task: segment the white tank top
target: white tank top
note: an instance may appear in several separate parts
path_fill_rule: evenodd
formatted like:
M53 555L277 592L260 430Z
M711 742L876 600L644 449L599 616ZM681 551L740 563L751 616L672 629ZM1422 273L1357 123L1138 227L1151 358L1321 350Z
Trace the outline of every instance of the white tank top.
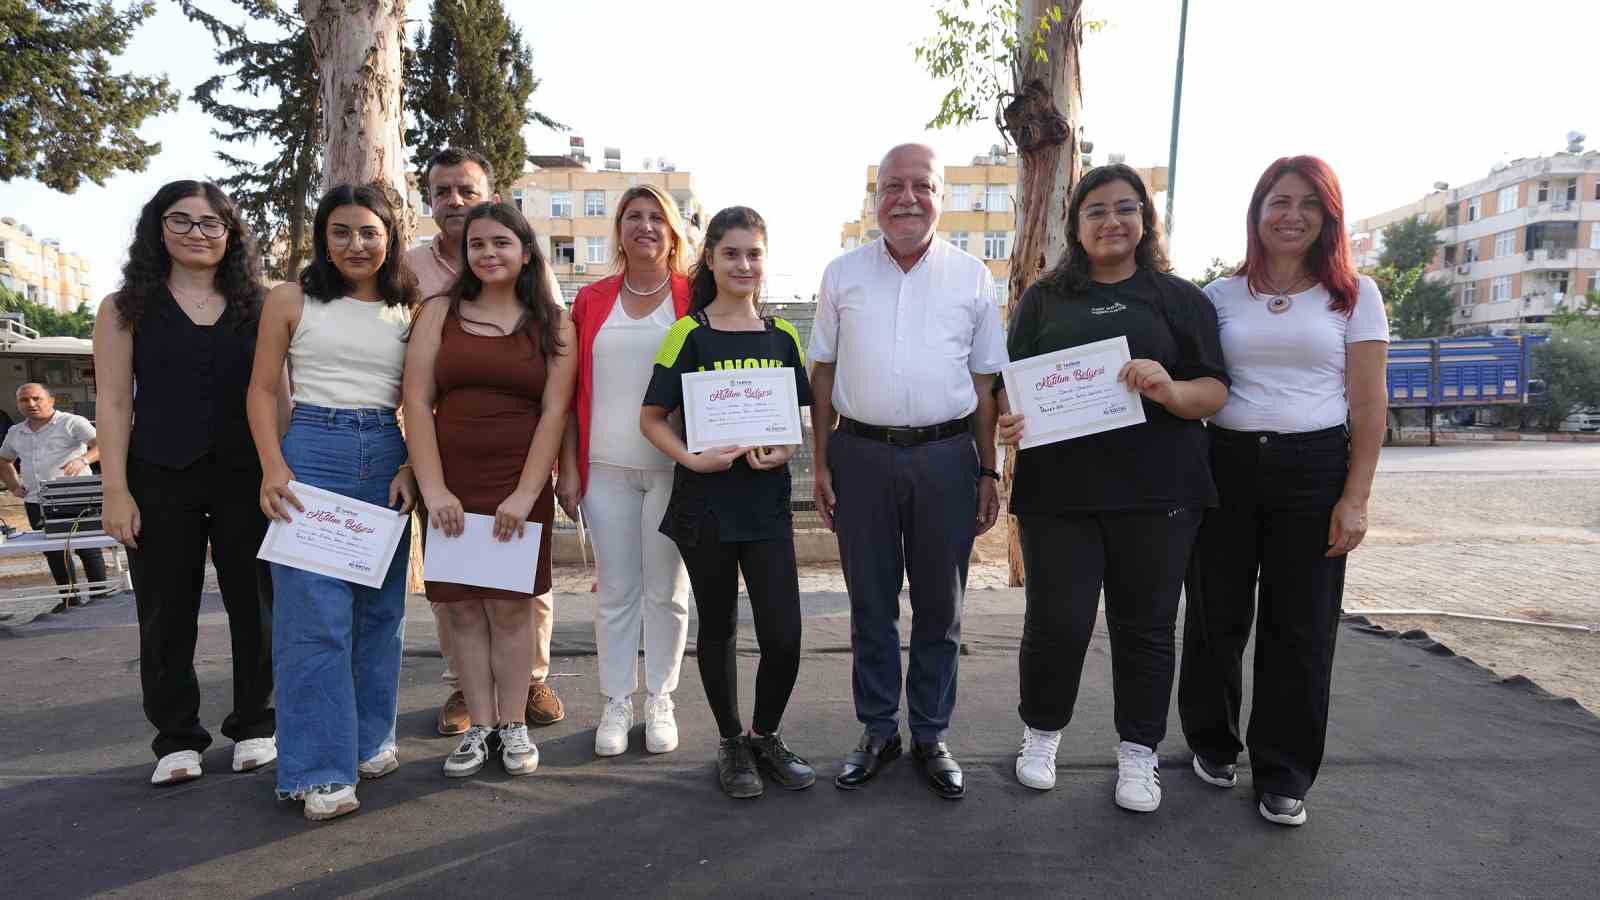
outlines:
M324 302L308 296L289 346L288 354L293 403L340 409L372 408L395 409L399 406L406 345L402 340L409 325L408 308L343 297Z

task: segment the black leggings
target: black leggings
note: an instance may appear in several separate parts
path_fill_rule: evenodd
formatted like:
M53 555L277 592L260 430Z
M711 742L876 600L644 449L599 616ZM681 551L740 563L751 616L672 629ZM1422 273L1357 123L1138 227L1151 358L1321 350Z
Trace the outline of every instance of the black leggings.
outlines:
M1064 728L1071 718L1096 617L1103 584L1111 653L1115 726L1121 739L1155 749L1165 734L1175 663L1175 622L1185 571L1201 517L1199 509L1183 507L1165 511L1020 516L1021 545L1027 572L1025 621L1020 654L1021 719L1033 729L1052 731Z
M752 727L759 734L772 734L778 729L798 674L802 629L795 553L792 535L770 540L724 543L717 540L714 523L704 530L695 545L678 544L693 590L698 619L696 654L699 672L722 738L735 737L743 732L738 708L736 671L738 575L742 571L749 594L760 655Z

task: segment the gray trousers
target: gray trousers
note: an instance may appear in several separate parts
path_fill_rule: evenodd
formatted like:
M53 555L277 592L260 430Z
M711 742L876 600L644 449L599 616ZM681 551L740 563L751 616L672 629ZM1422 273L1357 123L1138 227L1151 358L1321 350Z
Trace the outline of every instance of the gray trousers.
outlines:
M853 693L857 717L873 737L886 737L897 732L901 679L899 594L908 576L913 617L905 689L911 736L917 742L944 740L956 698L961 615L970 553L975 538L978 457L972 437L965 434L915 447L898 447L836 430L829 440L828 460L837 502L833 519L852 611Z

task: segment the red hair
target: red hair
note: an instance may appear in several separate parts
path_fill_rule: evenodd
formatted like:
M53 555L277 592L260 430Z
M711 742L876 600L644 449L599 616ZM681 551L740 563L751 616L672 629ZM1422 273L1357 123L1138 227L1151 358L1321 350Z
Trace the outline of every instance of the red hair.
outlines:
M1353 315L1359 289L1358 276L1349 247L1341 189L1336 175L1327 163L1315 156L1301 155L1280 158L1267 167L1257 182L1247 211L1247 253L1245 262L1235 274L1247 276L1247 283L1252 292L1268 294L1266 250L1258 232L1262 207L1270 190L1285 174L1297 174L1311 184L1323 208L1324 220L1316 243L1307 251L1306 262L1310 273L1330 294L1329 310Z

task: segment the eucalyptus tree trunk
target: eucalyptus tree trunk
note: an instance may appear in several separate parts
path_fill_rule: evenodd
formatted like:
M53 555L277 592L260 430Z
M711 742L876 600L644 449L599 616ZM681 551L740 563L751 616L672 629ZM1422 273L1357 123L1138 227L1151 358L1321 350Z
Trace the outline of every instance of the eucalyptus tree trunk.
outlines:
M1019 3L1018 36L1021 46L1031 46L1038 24L1051 6L1060 6L1061 21L1044 34L1045 59L1040 61L1025 53L1025 62L1015 74L1014 97L1002 111L1004 129L1018 148L1020 159L1017 204L1017 230L1010 265L1007 320L1024 290L1059 262L1067 247L1067 214L1070 197L1080 175L1080 156L1076 137L1081 105L1079 54L1082 37L1082 0L1023 0ZM1007 514L1010 585L1021 586L1025 578L1016 518ZM1006 453L1004 495L1009 500L1015 463L1015 451Z

